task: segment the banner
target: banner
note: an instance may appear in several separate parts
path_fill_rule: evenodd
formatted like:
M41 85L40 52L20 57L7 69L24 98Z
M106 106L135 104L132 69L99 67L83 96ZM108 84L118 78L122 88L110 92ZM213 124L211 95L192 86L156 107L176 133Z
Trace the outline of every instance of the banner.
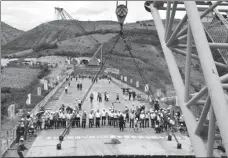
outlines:
M105 71L111 73L120 75L119 74L119 69L113 68L106 68Z
M40 96L41 96L41 87L37 87L37 95Z
M132 84L133 83L133 79L130 79L130 83Z
M123 80L123 76L121 74L121 82Z
M46 79L44 82L44 90L48 90L48 81Z
M136 82L136 87L139 88L139 81Z
M149 85L147 83L145 86L145 92L148 92L149 90Z
M31 104L31 94L32 93L28 94L28 97L26 101L26 104L29 105Z
M127 77L125 75L124 80L126 83L127 81Z
M60 76L57 76L57 80L59 83L60 79Z
M15 104L13 104L9 106L8 109L8 116L10 119L14 119L15 117Z

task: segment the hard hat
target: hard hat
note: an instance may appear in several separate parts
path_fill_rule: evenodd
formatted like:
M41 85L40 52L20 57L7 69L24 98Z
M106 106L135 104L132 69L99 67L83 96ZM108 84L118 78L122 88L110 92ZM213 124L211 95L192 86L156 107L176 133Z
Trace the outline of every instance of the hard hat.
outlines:
M21 136L20 141L24 141L24 138L22 137Z

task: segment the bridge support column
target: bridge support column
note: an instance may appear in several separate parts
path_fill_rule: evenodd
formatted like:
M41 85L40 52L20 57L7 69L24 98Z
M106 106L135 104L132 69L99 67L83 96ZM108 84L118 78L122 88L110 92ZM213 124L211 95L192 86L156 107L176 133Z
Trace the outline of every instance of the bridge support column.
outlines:
M212 104L221 134L223 141L224 146L226 150L226 154L228 155L228 136L227 132L228 130L227 121L223 121L228 119L228 108L224 93L222 87L221 82L219 79L218 73L216 68L214 62L210 48L204 31L202 23L198 14L199 14L197 8L196 3L191 1L185 1L184 3L188 15L189 23L190 23L193 34L194 39L199 56L203 72L205 77L205 81L208 88L208 92L209 92Z

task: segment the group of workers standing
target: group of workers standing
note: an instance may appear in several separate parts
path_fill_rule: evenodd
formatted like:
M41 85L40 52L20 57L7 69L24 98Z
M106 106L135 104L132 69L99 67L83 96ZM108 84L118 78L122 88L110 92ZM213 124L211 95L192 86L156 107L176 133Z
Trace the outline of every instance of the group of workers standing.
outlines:
M28 135L33 135L35 131L52 129L65 128L70 124L72 128L83 128L85 129L88 124L88 128L92 128L94 127L99 128L104 126L109 127L119 128L120 131L123 131L125 127L133 128L136 132L140 128L154 128L157 133L170 130L176 126L181 125L186 126L182 115L176 113L173 117L167 109L160 108L158 101L156 99L150 107L145 107L145 105L138 105L136 106L132 105L132 107L125 106L125 109L121 111L115 107L115 103L120 102L120 98L118 92L116 95L116 101L112 103L111 107L107 109L103 108L99 109L92 109L90 112L82 111L82 99L77 99L78 107L77 105L75 109L69 106L62 105L58 111L45 111L39 115L32 116L28 113L26 117L22 118L16 131L17 136L16 143L23 144L22 141L27 139ZM130 101L131 99L136 100L136 92L129 90L123 88L123 94L128 96ZM67 93L70 85L70 80L72 80L72 76L67 79L67 84L65 88L65 93ZM18 152L20 156L24 155L20 152L26 149L23 145L19 145ZM102 102L102 94L98 91L97 98L98 103ZM104 94L104 101L108 102L110 97L107 91ZM94 99L94 93L90 93L90 103L93 103ZM82 90L82 83L77 83L77 88L79 91Z

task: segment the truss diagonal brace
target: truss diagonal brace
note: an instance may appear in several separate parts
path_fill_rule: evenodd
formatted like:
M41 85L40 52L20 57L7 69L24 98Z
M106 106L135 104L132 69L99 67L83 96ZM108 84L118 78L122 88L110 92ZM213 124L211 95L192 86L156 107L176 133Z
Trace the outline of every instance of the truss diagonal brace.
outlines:
M153 7L153 3L148 6L150 8L152 16L153 16L155 24L158 34L161 45L164 52L165 57L173 83L177 94L178 100L178 102L183 112L187 127L189 131L190 138L191 138L194 149L195 154L198 156L202 157L206 157L206 150L205 145L202 139L202 138L195 134L195 129L197 124L194 116L190 110L184 105L184 85L176 62L171 50L166 46L166 43L164 39L165 35L165 30L161 19L159 13L157 9Z
M227 156L228 154L228 135L227 133L228 129L227 122L223 120L228 120L228 108L227 103L218 74L212 55L203 27L203 25L200 19L196 4L194 1L186 1L184 2L186 9L186 11L188 15L188 19L191 26L192 31L194 40L196 45L200 60L203 72L205 77L205 81L208 88L208 92L209 92L212 104L221 134L226 152Z
M221 3L222 3L222 1L218 1L212 5L206 10L201 14L200 18L202 19L204 17L211 11ZM177 35L177 37L179 37L185 34L187 30L187 27L184 28L184 29L180 31Z

